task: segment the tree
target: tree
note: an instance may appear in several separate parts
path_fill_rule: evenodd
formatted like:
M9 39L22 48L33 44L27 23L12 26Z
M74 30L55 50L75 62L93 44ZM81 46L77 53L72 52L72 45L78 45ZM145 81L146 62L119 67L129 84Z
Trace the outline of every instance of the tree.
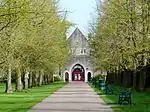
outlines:
M90 43L91 51L93 56L93 60L96 69L104 69L104 70L116 72L118 70L122 71L127 70L138 70L142 69L142 67L147 65L149 63L145 60L149 59L149 47L150 49L149 43L150 39L149 38L150 31L149 30L149 23L150 23L149 19L148 14L150 10L148 7L150 5L148 1L140 0L112 0L110 1L106 1L103 3L98 11L99 16L95 25L92 25L95 27L90 39ZM135 78L133 79L136 79L136 75L135 73ZM134 83L136 83L135 80Z
M16 73L17 78L16 81L16 90L21 92L23 88L22 77L24 74L24 88L27 89L28 87L28 80L32 80L27 78L35 79L32 84L36 86L38 85L41 86L45 75L48 79L53 73L57 69L58 65L63 66L68 57L68 47L67 43L66 34L67 30L71 24L59 15L58 14L57 2L52 0L24 0L22 3L22 0L2 0L0 7L1 12L0 15L0 25L1 23L0 30L0 39L2 43L0 49L1 53L0 62L2 67L8 69L7 83L6 92L12 92L11 85L11 72L13 69ZM49 81L49 79L46 80Z

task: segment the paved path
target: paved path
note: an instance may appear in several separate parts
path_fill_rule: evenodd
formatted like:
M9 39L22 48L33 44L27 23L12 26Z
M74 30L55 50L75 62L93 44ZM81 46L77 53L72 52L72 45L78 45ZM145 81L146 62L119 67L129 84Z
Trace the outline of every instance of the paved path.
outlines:
M112 109L102 101L99 97L89 86L89 85L83 82L73 82L68 84L63 88L60 89L52 95L47 98L40 103L34 106L29 112L112 112Z

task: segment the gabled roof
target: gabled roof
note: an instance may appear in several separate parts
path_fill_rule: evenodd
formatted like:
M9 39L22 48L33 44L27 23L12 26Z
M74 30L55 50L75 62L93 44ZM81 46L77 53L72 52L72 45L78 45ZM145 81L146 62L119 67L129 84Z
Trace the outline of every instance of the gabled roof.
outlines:
M78 29L80 28L76 28L73 32L68 39L68 40L72 39L70 38L73 37L74 34L79 33L81 34L84 39L85 37L86 41L88 39L84 36L86 35L82 35L84 34Z

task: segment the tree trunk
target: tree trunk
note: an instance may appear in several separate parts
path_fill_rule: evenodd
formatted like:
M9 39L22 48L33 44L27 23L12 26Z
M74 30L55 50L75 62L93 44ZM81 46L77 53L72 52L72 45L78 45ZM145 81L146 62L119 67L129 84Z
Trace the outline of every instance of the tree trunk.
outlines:
M126 82L127 78L125 73L127 72L125 71L123 71L123 86L126 87Z
M47 74L45 74L44 77L44 84L47 85Z
M41 69L41 73L39 77L39 86L41 86L43 81L44 71L42 70Z
M144 91L145 83L146 72L145 71L141 71L140 74L140 78L139 87L140 91L144 92L142 91Z
M18 92L22 91L23 87L22 81L21 78L21 71L19 67L17 70L17 86L16 91L20 91Z
M128 85L130 88L132 83L131 79L132 75L132 71L130 69L128 72L128 77L129 77L128 81Z
M37 83L36 76L33 72L32 77L32 87L36 87L36 81Z
M29 75L29 71L27 69L26 72L24 76L25 88L23 89L28 89L28 83Z
M54 80L53 76L54 78L53 73L51 76L50 74L51 82L54 82Z
M5 92L8 93L12 93L13 92L12 89L11 76L12 71L11 70L11 65L9 65L7 78L6 83L6 88Z
M35 79L35 86L39 86L39 79L38 81L39 77L39 70L36 70Z
M136 75L136 69L133 73L133 88L136 89L136 82L137 84L136 78L137 80Z
M43 80L43 84L46 85L45 79L45 75L44 73Z
M44 84L47 85L47 74L45 74L44 77Z
M49 75L47 73L46 78L47 84L49 84Z
M32 88L32 82L33 84L32 79L33 81L32 76L32 70L29 75L29 87Z

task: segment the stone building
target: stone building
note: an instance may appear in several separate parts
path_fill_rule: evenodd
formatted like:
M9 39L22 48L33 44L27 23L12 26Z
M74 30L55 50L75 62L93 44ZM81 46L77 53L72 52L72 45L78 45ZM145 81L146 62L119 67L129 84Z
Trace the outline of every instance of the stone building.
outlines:
M87 82L93 75L93 68L91 62L90 52L89 50L88 41L87 39L83 34L77 27L74 32L72 34L68 39L69 46L70 48L70 52L71 56L66 65L65 71L63 73L63 77L64 81L70 82L75 81L82 81Z

